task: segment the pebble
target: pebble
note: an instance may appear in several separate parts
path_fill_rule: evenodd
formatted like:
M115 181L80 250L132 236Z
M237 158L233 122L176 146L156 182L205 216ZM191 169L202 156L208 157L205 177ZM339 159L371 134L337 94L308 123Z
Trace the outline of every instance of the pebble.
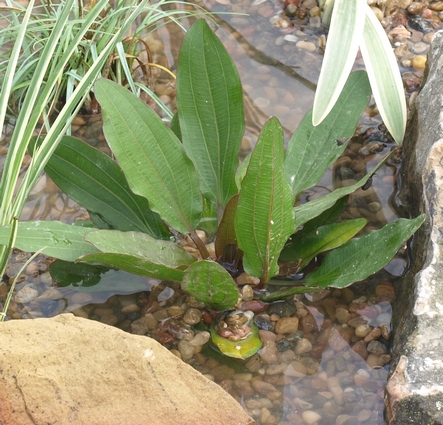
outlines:
M283 317L276 322L275 329L276 333L281 334L288 334L296 332L298 329L299 319L296 317Z
M412 60L412 67L416 69L423 69L425 68L427 59L425 55L416 55Z
M208 342L210 338L210 333L206 331L204 331L197 333L189 342L192 346L196 347L197 346L202 346Z
M37 290L35 285L31 283L32 284L27 284L15 294L14 299L15 302L19 304L25 304L29 303L38 297L38 290Z
M321 420L323 418L317 412L309 410L307 410L302 413L302 417L303 421L307 424L315 424Z
M297 311L297 310L296 306L294 302L289 300L285 300L287 301L278 302L271 304L267 312L270 315L275 314L279 316L280 317L289 317L294 315Z
M294 351L296 353L295 354L299 355L307 353L311 351L312 349L312 344L308 339L304 338L303 338L298 341Z
M305 50L309 52L314 52L316 49L316 45L312 42L307 41L303 40L301 40L296 43L296 47L300 49Z
M196 308L189 308L184 315L183 319L186 324L190 325L194 325L200 322L202 317L202 311Z

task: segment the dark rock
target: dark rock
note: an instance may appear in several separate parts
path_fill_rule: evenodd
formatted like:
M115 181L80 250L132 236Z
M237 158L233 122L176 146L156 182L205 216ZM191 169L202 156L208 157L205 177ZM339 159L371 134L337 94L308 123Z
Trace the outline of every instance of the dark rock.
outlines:
M399 209L406 207L412 217L424 212L427 216L425 222L414 236L411 248L411 265L410 270L396 290L397 295L394 306L393 325L395 332L392 354L391 374L387 387L387 417L389 425L421 424L438 425L443 423L443 357L443 259L441 254L443 219L441 213L443 198L443 131L441 111L441 101L443 94L443 74L442 70L443 44L443 32L436 33L429 52L424 78L425 84L417 98L406 138L404 143L402 171L402 187L399 199L402 204Z

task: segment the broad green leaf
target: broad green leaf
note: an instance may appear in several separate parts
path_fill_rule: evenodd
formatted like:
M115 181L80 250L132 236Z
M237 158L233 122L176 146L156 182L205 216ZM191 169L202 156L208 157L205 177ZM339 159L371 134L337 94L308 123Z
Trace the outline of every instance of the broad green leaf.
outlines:
M332 13L330 30L314 101L312 120L314 126L319 125L331 110L339 96L343 88L354 63L362 35L365 19L365 0L335 0L334 7Z
M235 284L232 278L224 268L216 262L207 260L203 260L194 263L185 271L185 275L182 284L183 289L188 292L198 300L210 308L216 310L221 310L234 307L239 297L239 293Z
M51 276L58 286L63 287L71 285L84 288L94 286L100 282L102 276L109 271L109 267L96 266L88 264L77 263L60 260L56 260L51 264L49 269Z
M231 199L226 206L221 220L219 225L215 241L215 252L217 258L223 255L224 250L226 245L232 244L237 246L237 240L235 231L234 222L235 217L238 203L238 194L231 198Z
M102 252L100 253L95 253L80 257L77 260L78 262L85 263L92 265L100 265L119 269L134 274L162 280L170 280L180 282L183 280L184 272L180 270L166 267L162 265L154 263L148 260L136 256L120 253L112 253Z
M372 231L359 238L351 240L344 245L329 253L325 257L321 266L314 272L308 275L304 282L306 286L330 287L341 288L348 286L355 282L362 280L381 269L392 259L399 249L413 234L421 225L426 217L422 215L414 219L400 219L393 223L388 224L379 230Z
M29 252L35 252L42 249L42 253L46 255L67 261L73 261L80 256L96 252L97 250L94 246L84 240L84 236L89 232L91 232L91 228L71 225L56 221L31 221L21 223L18 227L15 244L15 247L21 250ZM0 244L6 244L10 234L10 226L0 227Z
M120 167L108 156L78 139L66 135L61 141L44 169L58 186L71 198L115 229L123 231L139 231L147 233L158 239L165 239L169 237L170 233L158 215L150 210L148 201L143 197L136 195L132 192Z
M315 128L312 124L312 110L307 113L289 141L285 156L285 173L288 180L296 197L304 190L316 185L323 176L329 166L339 157L346 147L347 143L337 144L339 139L352 137L361 116L369 101L371 91L367 75L363 70L350 74L340 96L332 109L325 119Z
M296 207L294 209L296 220L295 229L307 222L318 216L328 209L332 207L339 199L352 193L356 190L364 185L371 177L395 152L391 152L373 169L368 173L359 181L355 184L337 189L327 195Z
M232 196L237 193L234 177L238 164L238 153L244 131L244 120L242 88L237 69L225 48L203 19L199 19L190 29L186 35L180 50L177 80L177 102L182 140L186 151L196 167L202 192L210 201L217 205L218 211L222 211L225 205Z
M360 46L361 51L368 74L374 98L384 123L391 134L397 143L401 145L405 133L407 117L407 111L404 90L399 68L389 40L384 29L369 6L365 4L366 17L364 26L363 37Z
M364 219L354 219L322 226L315 230L308 233L304 233L302 237L297 234L293 235L283 250L280 256L280 261L291 262L296 262L300 260L299 270L303 269L314 257L321 253L341 246L354 236L365 226L367 221Z
M140 258L152 263L174 269L183 266L188 266L197 260L194 257L179 246L173 242L162 240L157 240L146 234L138 232L122 232L114 230L97 230L89 232L85 237L85 240L93 244L99 250L104 253L123 254Z
M105 136L123 171L133 192L148 199L151 209L157 212L173 228L183 233L188 233L196 227L200 219L202 208L202 200L194 167L184 151L183 146L171 130L165 126L160 117L143 102L121 86L108 80L100 79L95 86L97 98L102 107Z
M242 182L235 219L235 229L239 248L244 252L243 263L246 272L261 279L264 285L270 278L278 273L278 258L283 247L288 238L294 231L294 216L293 211L294 197L284 174L284 167L283 132L280 124L276 118L270 118L265 124L251 158L247 172Z

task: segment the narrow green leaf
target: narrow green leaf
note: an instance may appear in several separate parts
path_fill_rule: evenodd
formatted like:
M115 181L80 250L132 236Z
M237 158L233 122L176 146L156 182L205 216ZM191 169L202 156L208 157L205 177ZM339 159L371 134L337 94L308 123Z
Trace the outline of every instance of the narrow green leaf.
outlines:
M362 36L365 18L365 0L335 0L334 7L332 12L331 23L326 49L315 96L313 109L312 120L314 126L320 124L333 107L341 92L354 63L358 49Z
M359 71L350 74L344 87L336 103L325 119L316 128L312 124L312 110L307 113L289 141L285 156L285 171L288 182L291 184L293 192L296 197L304 190L316 185L323 176L329 166L339 157L346 147L347 143L337 144L338 139L352 137L360 118L370 99L371 90L367 74L363 71Z
M238 153L244 131L244 114L241 82L235 65L224 47L203 19L194 24L186 35L180 51L177 81L177 104L183 143L186 151L196 167L200 182L202 193L221 210L232 196L237 193L233 175L238 165Z
M249 165L250 158L252 154L252 152L250 152L244 159L243 161L238 168L235 175L235 180L238 192L239 190L240 192L241 184L241 183L243 179L246 174L247 169Z
M348 286L355 282L362 280L381 269L392 259L399 249L413 234L421 225L426 217L422 215L414 219L400 219L396 222L388 224L379 230L372 231L357 239L353 239L344 245L329 253L325 257L321 266L314 272L307 276L304 283L308 286L330 287L341 288Z
M299 270L303 269L313 258L321 253L338 247L342 245L357 234L365 225L367 221L364 219L354 219L322 226L315 230L308 233L304 233L302 237L297 234L293 235L283 250L280 256L280 261L291 262L297 262L300 260Z
M250 160L249 166L242 183L235 219L235 228L239 248L244 251L243 262L244 268L249 274L260 278L262 283L266 283L270 278L278 273L278 258L283 247L289 236L294 232L293 197L291 189L285 178L283 165L284 157L283 144L284 146L283 132L280 124L276 118L271 118L266 122Z
M327 195L296 207L294 209L296 220L295 229L312 219L318 216L328 209L332 207L339 199L352 193L359 188L363 186L376 171L395 153L391 152L373 169L368 173L359 181L355 184L337 189Z
M407 111L404 90L401 76L397 61L388 38L384 29L369 6L365 4L366 17L364 27L363 36L360 47L371 85L372 91L381 116L385 125L397 143L401 145L405 133L407 117Z
M69 197L77 202L89 211L98 216L113 228L122 231L139 231L144 232L158 239L165 239L169 237L170 233L158 215L150 210L148 201L143 197L136 195L132 192L120 167L108 156L78 139L66 135L59 144L44 169L54 181Z
M220 265L213 261L206 260L196 262L189 267L186 271L182 284L183 289L188 292L198 300L210 308L216 310L221 310L234 307L239 297L239 293L235 284L232 278L226 270Z
M108 80L102 79L96 82L96 96L102 107L104 123L104 131L109 144L125 174L129 184L133 192L148 199L152 210L157 212L170 226L183 233L189 232L197 227L202 210L202 199L199 189L194 167L185 153L181 143L169 128L165 126L160 117L144 103L124 88Z
M43 254L67 261L74 261L77 257L98 251L94 246L83 239L87 232L91 232L91 228L71 225L56 221L31 221L29 222L20 223L16 236L15 247L21 250L29 252L35 252L41 250ZM10 226L0 227L0 244L6 244L9 238L10 232Z

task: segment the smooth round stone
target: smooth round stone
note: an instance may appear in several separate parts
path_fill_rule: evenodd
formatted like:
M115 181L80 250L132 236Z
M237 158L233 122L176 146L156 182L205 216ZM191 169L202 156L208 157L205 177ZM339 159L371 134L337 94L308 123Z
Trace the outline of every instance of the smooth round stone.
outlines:
M426 4L422 2L414 2L407 7L407 12L412 15L417 15L421 14L426 7Z
M382 334L382 332L380 328L375 328L371 330L371 331L364 339L365 342L368 343L379 338Z
M429 9L436 11L443 11L443 1L437 1L435 2L431 2L429 5Z
M199 323L201 320L202 314L200 310L195 308L189 308L186 312L183 318L184 322L189 325L193 325Z
M335 401L338 405L342 406L344 402L343 397L343 390L340 384L339 379L338 377L331 377L327 379L327 383L329 391L331 392Z
M312 42L307 41L303 40L301 40L296 43L296 47L303 50L310 52L314 52L316 49L316 45Z
M298 355L307 353L311 351L312 350L312 346L311 342L307 339L305 338L303 338L298 341L294 351Z
M256 380L251 382L251 384L255 391L262 395L266 396L277 391L276 387L272 384L260 380Z
M318 413L310 410L307 410L302 413L302 418L306 425L307 424L315 424L321 420L323 418Z
M275 326L275 330L277 334L287 334L295 332L298 330L298 326L299 320L297 317L284 317L280 319L279 319L276 324Z
M358 423L362 423L368 421L372 416L372 411L367 409L364 409L359 412L357 416L358 422Z
M363 324L359 324L355 329L355 335L359 338L364 338L368 335L369 335L372 329L370 326Z
M263 346L260 350L259 352L262 363L269 364L277 363L278 361L278 350L275 341L263 341Z
M184 340L180 340L178 344L178 349L180 353L182 360L186 361L190 360L193 356L194 352L194 346L189 343L191 342ZM212 369L211 372L212 374Z
M425 68L427 59L425 55L416 55L412 60L412 67L415 69L423 69Z
M348 310L340 307L341 308L337 308L335 312L336 316L336 317L340 323L345 324L350 320L350 314Z
M17 303L21 304L25 304L29 303L38 297L38 291L36 288L34 284L26 284L22 289L18 291L14 297L14 301Z
M195 335L193 339L189 341L190 344L194 346L202 346L208 342L210 338L210 333L206 331L202 331Z
M250 285L254 286L261 282L260 281L259 279L244 272L240 274L236 279L237 284L241 286L244 285Z
M132 313L137 312L141 309L140 308L137 304L133 303L125 306L121 309L121 313L127 314L125 313Z
M106 324L110 326L113 326L117 324L118 322L118 318L116 315L112 314L108 314L101 317L100 318L100 322Z

